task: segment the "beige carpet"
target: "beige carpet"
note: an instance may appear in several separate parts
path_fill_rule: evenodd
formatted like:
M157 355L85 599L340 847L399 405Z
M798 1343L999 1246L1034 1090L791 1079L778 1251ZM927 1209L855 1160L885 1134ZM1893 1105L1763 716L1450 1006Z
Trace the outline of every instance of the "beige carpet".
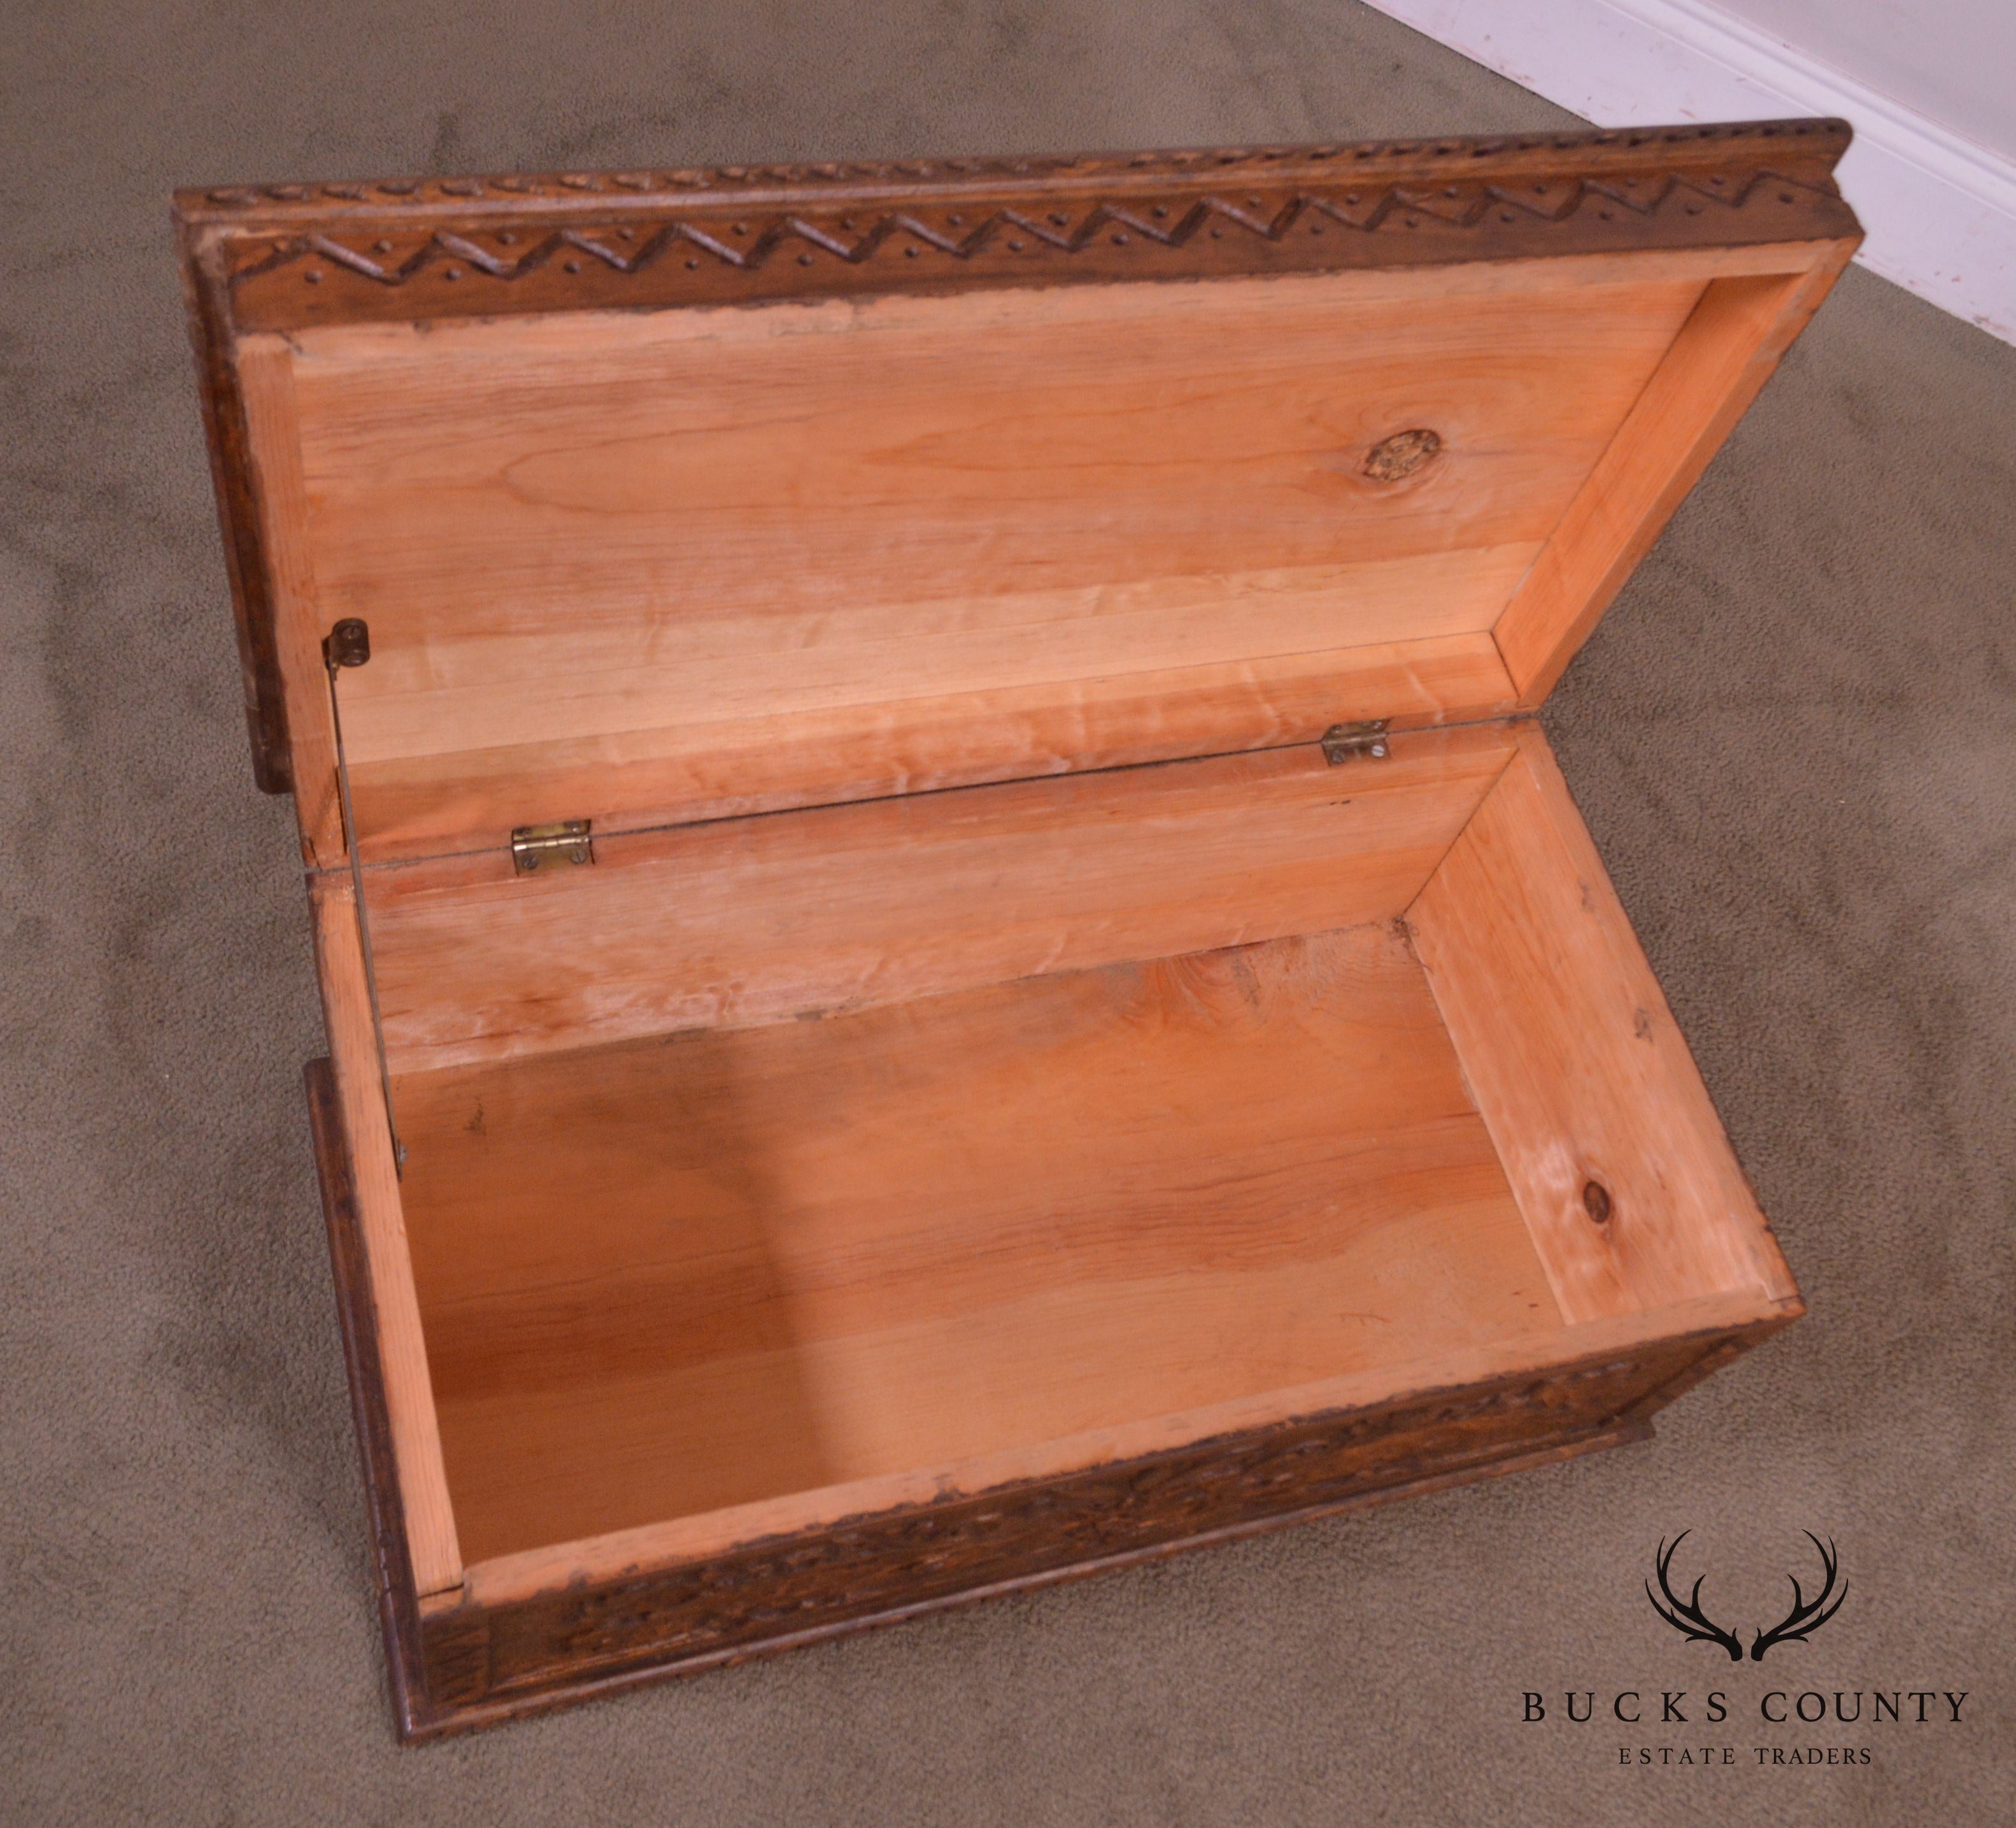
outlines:
M1984 1823L2016 1817L2011 1528L2016 1520L2016 351L1852 272L1569 676L1550 718L1569 775L1813 1305L1809 1320L1673 1410L1652 1445L826 1647L430 1750L395 1751L385 1703L354 1456L297 1070L321 1040L287 808L254 793L164 200L177 182L1420 133L1553 124L1558 112L1345 0L894 0L884 5L398 5L347 9L45 0L0 18L0 1817L24 1823ZM1658 1536L1686 1525L1727 1611L1748 1619L1779 1603L1809 1528L1838 1541L1852 1593L1822 1634L1739 1670L1652 1620L1639 1586ZM1690 1689L1721 1682L1740 1711L1720 1729L1521 1722L1523 1690ZM1748 1712L1773 1689L1969 1690L1961 1722L1767 1730ZM1620 1744L1730 1744L1735 1766L1619 1769ZM1870 1765L1759 1767L1755 1745L1865 1747Z

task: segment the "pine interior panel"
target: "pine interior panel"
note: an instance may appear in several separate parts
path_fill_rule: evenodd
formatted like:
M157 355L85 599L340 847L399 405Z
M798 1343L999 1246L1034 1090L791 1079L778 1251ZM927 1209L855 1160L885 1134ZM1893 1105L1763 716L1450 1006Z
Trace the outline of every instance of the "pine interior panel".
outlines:
M1849 259L1855 244L1846 241L1816 250L1814 260L1792 272L1719 279L1707 287L1673 345L1492 630L1525 705L1542 703L1671 515L1748 407Z
M1391 923L1165 960L1053 975L829 1017L522 1056L401 1078L394 1088L409 1153L402 1193L463 1553L472 1561L857 1478L959 1463L1022 1445L1556 1328L1561 1315L1406 936Z
M1262 667L1243 661L1083 682L1064 696L1049 687L1021 687L683 726L362 765L352 769L364 857L397 862L501 840L509 828L590 814L599 832L625 831L1009 780L1166 761L1175 757L1311 744L1336 723L1381 717L1397 728L1496 718L1513 711L1517 696L1492 636L1478 634L1284 657Z
M1239 670L1265 699L1275 673L1291 687L1312 656L1484 639L1701 296L1696 278L1486 292L1445 299L1430 314L1406 297L1355 296L1351 275L689 311L329 328L297 334L293 376L319 614L370 621L375 658L344 685L361 832L426 837L401 771L425 775L440 814L519 823L543 775L606 745L676 729L703 774L708 742L733 757L751 721L824 719L826 752L802 786L894 779L909 735L905 707L1017 695L1025 715L1082 718L1076 747L1101 753L1115 681L1157 676L1132 714L1190 680ZM1415 426L1437 431L1442 453L1405 481L1374 481L1363 470L1373 444Z
M1396 736L1382 761L1333 768L1317 746L1011 784L598 839L595 866L522 877L502 850L366 872L388 1059L400 1073L687 1028L739 1025L887 1002L1046 972L1172 955L1395 916L1413 900L1515 748L1508 729L1496 725Z
M409 1560L419 1594L430 1594L459 1586L464 1569L444 1468L421 1317L415 1298L394 1139L389 1127L372 1025L367 972L355 898L348 882L323 876L311 888L316 958L333 1067L333 1088L347 1142L348 1170L384 1377L387 1428L402 1496Z
M1414 944L1568 1319L1581 1322L1742 1289L1775 1302L1793 1299L1796 1289L1678 1027L1540 730L1521 725L1517 751L1406 915Z

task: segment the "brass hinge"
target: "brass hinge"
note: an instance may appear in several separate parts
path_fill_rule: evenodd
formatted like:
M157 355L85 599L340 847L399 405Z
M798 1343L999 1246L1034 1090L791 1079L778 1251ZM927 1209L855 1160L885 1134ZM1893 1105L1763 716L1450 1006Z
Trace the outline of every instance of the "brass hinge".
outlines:
M1383 759L1388 755L1387 720L1379 719L1335 725L1324 732L1319 741L1327 762L1334 766L1357 757Z
M579 819L517 828L512 832L510 847L517 872L531 874L544 869L592 864L594 860L590 820Z

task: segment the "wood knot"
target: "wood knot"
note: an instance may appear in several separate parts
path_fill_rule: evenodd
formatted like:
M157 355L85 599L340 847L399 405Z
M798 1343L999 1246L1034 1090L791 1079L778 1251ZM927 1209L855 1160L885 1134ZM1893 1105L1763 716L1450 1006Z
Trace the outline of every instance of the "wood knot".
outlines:
M1380 441L1370 450L1363 466L1363 473L1373 481L1384 483L1397 482L1417 473L1435 457L1442 448L1442 439L1435 430L1417 427L1396 433Z
M1612 1201L1608 1189L1600 1182L1592 1179L1586 1182L1582 1192L1582 1204L1590 1219L1599 1226L1606 1224L1612 1214Z

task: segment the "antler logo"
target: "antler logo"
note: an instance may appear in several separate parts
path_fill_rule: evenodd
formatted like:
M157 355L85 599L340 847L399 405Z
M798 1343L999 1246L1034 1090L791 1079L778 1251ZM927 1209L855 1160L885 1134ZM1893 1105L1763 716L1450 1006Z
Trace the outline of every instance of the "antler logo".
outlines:
M1660 1617L1690 1640L1715 1643L1726 1650L1732 1661L1741 1661L1744 1654L1739 1635L1714 1623L1702 1610L1699 1599L1705 1576L1697 1578L1688 1597L1683 1601L1669 1585L1669 1571L1676 1551L1690 1531L1683 1531L1669 1545L1662 1538L1655 1564L1658 1594L1649 1581L1646 1584L1647 1596ZM1792 1607L1783 1621L1769 1629L1755 1628L1749 1653L1751 1660L1761 1661L1768 1650L1780 1643L1807 1640L1812 1632L1833 1617L1846 1596L1847 1584L1844 1579L1835 1592L1838 1564L1834 1545L1805 1531L1820 1555L1824 1574L1823 1586L1811 1601L1808 1601L1796 1577L1788 1576L1795 1593Z

